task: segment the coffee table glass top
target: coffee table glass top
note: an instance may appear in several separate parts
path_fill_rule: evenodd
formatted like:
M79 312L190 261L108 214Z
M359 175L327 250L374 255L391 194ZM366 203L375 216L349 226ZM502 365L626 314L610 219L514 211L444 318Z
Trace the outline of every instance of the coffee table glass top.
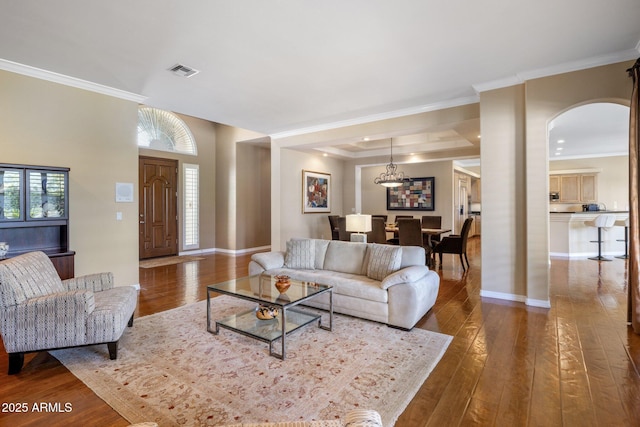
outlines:
M285 360L286 356L286 337L291 333L317 320L320 328L331 331L333 323L333 302L332 287L318 283L289 279L284 282L277 277L266 274L261 274L232 280L227 282L207 286L207 330L215 335L219 333L220 327L269 343L269 355ZM278 306L279 314L274 319L262 320L256 317L256 309L244 310L221 319L212 320L210 303L212 294L216 293L230 295L236 298L252 301L264 306ZM294 306L323 293L327 293L329 301L329 326L322 325L322 314L303 311ZM281 343L281 351L277 354L273 349L273 342L279 339Z
M323 292L331 287L313 282L301 281L293 279L289 279L290 286L281 293L276 286L277 280L275 276L264 274L260 274L252 276L236 279L221 283L207 286L207 290L224 294L238 296L246 299L269 304L283 306L296 303Z

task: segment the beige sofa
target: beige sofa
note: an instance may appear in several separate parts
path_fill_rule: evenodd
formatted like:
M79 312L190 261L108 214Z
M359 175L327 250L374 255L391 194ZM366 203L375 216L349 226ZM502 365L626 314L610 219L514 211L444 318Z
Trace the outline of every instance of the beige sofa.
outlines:
M425 265L425 252L423 248L315 239L292 239L287 244L287 250L253 254L248 270L251 275L265 273L276 275L287 275L294 279L319 283L333 286L333 307L336 312L379 322L409 330L434 306L439 288L439 276ZM326 293L308 301L307 305L325 309L329 309L329 298Z

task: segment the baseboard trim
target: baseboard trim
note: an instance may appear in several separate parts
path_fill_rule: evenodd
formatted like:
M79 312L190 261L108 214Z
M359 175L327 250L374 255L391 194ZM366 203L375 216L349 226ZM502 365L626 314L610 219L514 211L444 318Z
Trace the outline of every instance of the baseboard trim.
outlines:
M271 249L270 245L265 246L251 248L239 249L236 250L221 248L212 248L193 250L180 252L179 255L194 255L216 253L220 253L230 255L241 255L249 253L265 251Z
M586 259L590 257L593 257L597 256L597 252L579 253L566 253L550 252L549 255L550 258L565 259ZM617 252L603 252L602 255L608 257L613 257L622 255L625 253Z
M521 302L529 306L544 308L551 308L549 300L541 300L529 298L520 295L482 290L480 292L480 296L483 297L498 299L517 302Z

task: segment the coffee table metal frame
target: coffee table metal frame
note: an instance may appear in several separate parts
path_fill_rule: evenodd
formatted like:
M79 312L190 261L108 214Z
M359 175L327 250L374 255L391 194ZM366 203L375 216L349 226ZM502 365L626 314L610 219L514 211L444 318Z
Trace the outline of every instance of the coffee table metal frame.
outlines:
M235 285L242 281L247 281L244 286L253 279L261 282L260 286L268 281L271 287L275 280L271 275L260 274L260 275L245 277L218 284L207 286L207 331L215 335L219 334L219 328L221 327L258 340L269 343L269 354L274 357L285 360L286 356L286 337L295 331L317 320L319 328L332 332L333 318L333 288L329 286L290 279L293 290L294 299L290 301L280 297L274 300L271 296L279 293L275 289L268 292L270 297L248 293L245 287L245 293L240 293L235 289ZM210 307L211 294L223 294L265 305L275 306L279 308L279 314L275 319L265 320L258 320L255 314L255 309L246 310L222 319L214 320L215 325L212 329L212 319ZM329 326L322 325L322 315L292 308L310 299L328 292L329 294ZM274 352L273 343L281 338L281 354Z

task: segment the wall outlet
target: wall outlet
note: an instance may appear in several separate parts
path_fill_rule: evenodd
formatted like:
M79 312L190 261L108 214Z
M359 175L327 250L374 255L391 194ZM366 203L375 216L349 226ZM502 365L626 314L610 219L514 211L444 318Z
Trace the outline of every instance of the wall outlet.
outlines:
M122 212L116 212L116 219L117 221L121 221L123 218Z

